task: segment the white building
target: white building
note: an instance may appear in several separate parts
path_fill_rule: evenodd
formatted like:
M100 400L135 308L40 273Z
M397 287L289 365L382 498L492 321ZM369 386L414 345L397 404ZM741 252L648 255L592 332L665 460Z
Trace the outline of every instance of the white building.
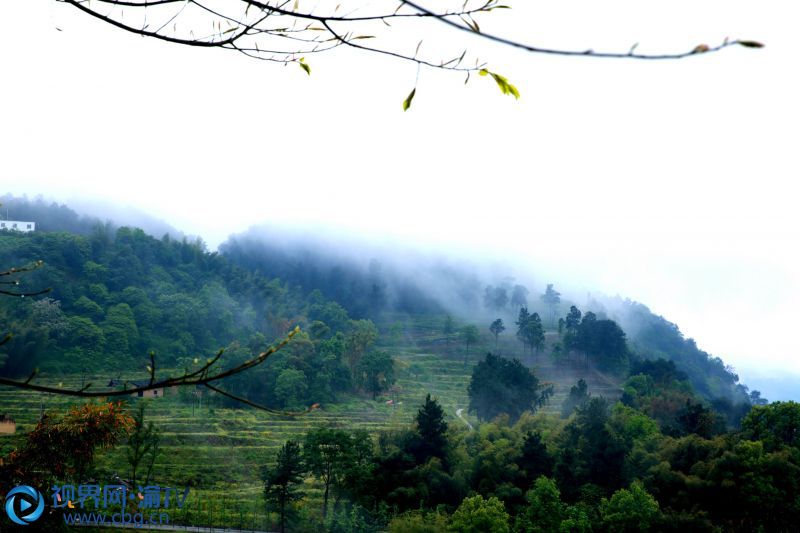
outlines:
M26 232L31 232L35 230L35 222L27 221L0 220L0 231L5 230L10 230Z

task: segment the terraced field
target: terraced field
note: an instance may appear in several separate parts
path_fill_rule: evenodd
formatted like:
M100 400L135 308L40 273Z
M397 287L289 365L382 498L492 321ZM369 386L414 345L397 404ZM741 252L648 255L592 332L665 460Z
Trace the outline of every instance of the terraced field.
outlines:
M248 408L238 409L214 407L206 397L201 406L184 403L176 393L149 401L148 418L160 428L162 453L154 468L154 483L178 488L191 487L186 507L170 517L173 523L268 529L271 525L264 511L261 497L260 468L270 461L277 449L288 439L301 440L308 429L323 426L365 429L373 434L410 425L427 392L437 398L446 410L450 425L468 430L464 421L456 417L456 409L464 408L463 416L474 425L478 422L465 411L468 404L467 387L474 362L489 346L480 346L471 350L470 362L464 366L462 347L453 342L447 348L433 333L421 328L407 333L399 340L405 349L393 348L398 380L393 391L376 400L354 397L337 405L323 405L321 409L299 417L282 417ZM18 422L18 433L12 436L0 436L0 454L5 454L22 441L24 434L35 425L43 409L64 409L75 401L66 398L2 388L0 392L0 411ZM554 384L554 394L544 411L556 414L575 379L575 371L556 366L543 354L532 362L540 379ZM100 455L98 462L98 479L110 479L115 474L126 479L128 470L123 446ZM617 399L620 392L613 382L594 372L583 371L591 393ZM307 483L310 512L316 512L321 502L321 488L311 479ZM63 382L65 386L81 385L80 376L45 376L42 381ZM511 354L520 347L509 339L497 348L500 353ZM93 376L85 379L102 384L109 376Z

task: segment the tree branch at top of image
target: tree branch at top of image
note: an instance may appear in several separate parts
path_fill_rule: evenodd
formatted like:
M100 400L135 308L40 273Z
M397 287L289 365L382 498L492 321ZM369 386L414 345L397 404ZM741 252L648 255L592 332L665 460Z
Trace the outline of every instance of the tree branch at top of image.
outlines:
M467 83L473 73L492 78L502 93L519 98L519 90L504 76L490 70L487 63L465 50L459 54L447 53L439 47L431 53L421 51L424 39L420 40L417 27L409 27L408 23L431 21L445 29L466 33L480 41L495 43L534 54L570 57L649 60L677 60L720 51L733 45L760 49L762 43L752 40L726 38L717 44L692 44L680 50L663 53L640 51L638 42L622 50L600 50L592 48L560 48L524 42L484 31L477 20L495 10L511 8L497 0L450 2L445 8L440 1L435 8L426 7L416 1L378 2L354 5L343 1L335 6L306 8L297 0L58 0L115 27L138 35L185 46L233 50L251 58L286 65L294 62L309 76L312 70L306 59L341 47L411 63L418 67L465 74ZM408 110L416 93L416 85L403 102L403 109ZM408 45L397 44L396 39L406 39Z

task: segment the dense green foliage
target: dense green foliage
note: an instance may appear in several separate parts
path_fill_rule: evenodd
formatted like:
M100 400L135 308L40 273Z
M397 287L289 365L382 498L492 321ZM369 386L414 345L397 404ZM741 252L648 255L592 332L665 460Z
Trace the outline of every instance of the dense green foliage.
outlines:
M601 398L591 398L565 422L554 416L525 414L513 426L505 416L481 424L474 432L462 425L451 427L444 423L437 401L428 397L418 412L416 428L379 435L376 446L362 449L360 472L372 473L346 494L349 502L371 526L363 530L418 531L517 531L521 532L592 531L624 532L663 530L722 531L791 531L800 516L800 446L785 439L785 425L758 424L756 420L787 415L789 425L798 406L792 402L768 406L757 412L751 423L759 427L707 438L695 433L673 438L660 432L659 424L642 412L618 403L612 406ZM322 434L345 443L357 436L344 430L318 430L308 434L311 443ZM324 448L339 455L341 447ZM756 430L763 440L752 440Z
M509 533L509 516L505 510L502 502L495 497L485 500L480 494L472 497L465 498L453 515L451 521L451 530L466 533Z
M372 352L378 332L371 320L351 320L344 308L314 292L306 295L276 279L269 279L241 269L219 254L206 252L201 243L152 238L139 229L120 228L110 233L107 226L98 226L87 236L60 232L0 233L0 265L24 265L41 258L45 266L20 278L23 287L53 287L51 294L35 300L0 299L0 322L14 337L0 348L0 373L7 377L27 376L35 368L48 373L108 372L108 379L143 371L149 362L148 353L155 353L159 368L191 368L224 347L227 364L239 363L258 353L297 324L308 329L265 365L225 382L230 391L275 407L302 408L314 403L335 401L341 394L362 390L375 396L394 382L390 355Z
M750 395L746 386L738 382L738 375L718 357L714 357L699 348L693 339L686 339L676 324L669 322L663 317L655 315L642 303L617 299L606 301L607 306L596 301L594 307L598 314L613 314L605 309L613 309L627 335L631 349L642 358L651 360L662 358L675 363L680 371L685 373L696 392L707 400L722 399L733 404L749 401Z
M528 308L526 287L509 282L484 288L462 272L445 268L465 315L445 315L434 296L375 260L363 269L355 260L322 261L318 255L232 240L221 254L206 252L201 242L150 237L140 230L93 224L56 210L77 232L0 233L0 264L15 265L43 258L45 267L21 278L26 287L54 287L45 298L0 301L0 322L15 338L0 348L0 373L25 378L34 367L65 376L143 371L152 349L161 368L180 371L224 347L224 361L231 365L253 356L298 323L304 330L265 364L221 383L225 389L270 406L298 410L320 402L333 413L354 396L371 418L358 430L334 418L302 418L294 435L282 434L282 420L251 420L260 430L245 434L226 431L239 423L207 415L217 438L264 465L258 496L278 515L277 524L301 531L620 531L669 530L789 531L800 519L800 407L791 401L768 404L747 390L725 366L682 337L678 329L637 304L590 302L583 313L551 287ZM44 445L24 448L10 459L52 476L86 477L96 450L120 438L119 427L99 426L97 442L67 430L67 437L89 450L59 471L43 454L43 446L56 446L41 432L32 432ZM146 478L159 449L141 411L133 418L126 453L135 480ZM520 344L503 335L503 319L517 322L523 362L513 357ZM418 388L404 399L412 408L403 419L395 395L410 381ZM508 356L488 355L468 370L469 352L492 347ZM479 422L450 417L468 401ZM168 437L173 452L192 443L177 431ZM236 402L210 396L205 407L235 406ZM442 390L460 390L459 399L440 404ZM286 443L277 453L264 451L267 439ZM172 402L194 401L193 391L181 391ZM493 314L478 319L468 314L482 306ZM545 405L553 390L561 400ZM390 390L393 401L378 397ZM203 484L202 472L191 483ZM422 361L436 361L435 371Z
M351 316L379 322L386 313L406 313L413 316L426 316L443 313L444 309L457 310L460 318L472 320L479 312L490 312L493 320L499 316L510 322L522 307L534 312L534 302L528 303L529 289L506 278L500 283L483 284L477 274L467 266L453 264L442 258L415 257L413 270L375 249L374 258L367 261L355 259L370 251L367 247L349 255L341 250L348 245L337 246L316 236L298 235L294 238L265 228L257 228L230 239L221 248L222 253L239 266L265 274L270 279L277 277L308 294L315 290L342 305ZM738 383L738 376L719 359L699 349L692 339L685 339L677 326L652 313L643 304L617 298L592 298L585 308L596 320L583 329L591 338L577 336L584 315L576 308L565 313L571 304L550 284L538 298L538 313L546 318L544 325L555 329L560 321L565 337L560 349L578 351L585 357L596 357L595 368L624 375L629 359L664 359L673 361L688 375L694 389L705 400L731 404L719 408L735 410L736 404L749 403L749 394L745 386ZM532 343L525 339L526 346L543 348L535 326L526 333ZM449 345L453 324L449 324L443 340Z
M516 359L504 359L488 353L485 359L474 367L468 391L470 397L469 412L475 412L480 420L490 420L501 414L509 415L512 421L516 421L524 411L533 411L544 403L551 391L548 387L540 391L539 382L533 373Z

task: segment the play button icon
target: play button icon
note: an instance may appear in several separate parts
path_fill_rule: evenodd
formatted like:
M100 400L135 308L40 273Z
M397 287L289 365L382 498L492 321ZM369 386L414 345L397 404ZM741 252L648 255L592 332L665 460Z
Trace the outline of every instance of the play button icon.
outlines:
M44 509L44 498L40 492L34 488L26 485L21 485L14 488L6 494L4 508L11 521L18 525L25 526L30 524L42 516Z

